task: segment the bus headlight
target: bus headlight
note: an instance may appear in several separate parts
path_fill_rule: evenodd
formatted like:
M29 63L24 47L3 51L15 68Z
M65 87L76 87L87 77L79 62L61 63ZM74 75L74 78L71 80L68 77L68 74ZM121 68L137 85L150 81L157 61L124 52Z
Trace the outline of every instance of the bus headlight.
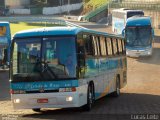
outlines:
M126 51L126 55L128 55L128 51Z
M73 101L73 97L69 96L70 97L66 97L66 101L70 102Z
M20 99L14 99L14 103L20 103Z
M151 53L151 51L148 51L148 55L152 54Z

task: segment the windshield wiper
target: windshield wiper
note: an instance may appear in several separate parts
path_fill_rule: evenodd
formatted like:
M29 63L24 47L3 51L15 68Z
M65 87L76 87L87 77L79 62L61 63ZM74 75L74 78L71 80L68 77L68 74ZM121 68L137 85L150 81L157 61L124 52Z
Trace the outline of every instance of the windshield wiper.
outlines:
M50 62L40 61L38 62L37 62L35 67L36 71L40 73L41 74L43 74L44 73L49 71L55 78L59 78L58 77L54 72L49 66L48 63ZM37 68L38 68L38 69L37 70ZM43 76L44 75L42 75L42 76Z
M31 76L35 73L34 72L32 72L36 70L32 70L29 72L28 73L26 77L27 82L28 81L32 81L33 77ZM30 63L33 64L37 64L35 63ZM38 78L41 79L41 77ZM41 74L40 75L43 77ZM33 73L33 74L32 75L32 73Z

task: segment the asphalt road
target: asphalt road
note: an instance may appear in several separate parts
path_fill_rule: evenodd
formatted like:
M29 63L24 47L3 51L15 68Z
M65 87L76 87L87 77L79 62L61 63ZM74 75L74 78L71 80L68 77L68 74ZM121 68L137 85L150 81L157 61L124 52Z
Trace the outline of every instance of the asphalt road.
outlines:
M117 98L111 97L109 95L97 101L96 102L93 108L90 112L85 112L81 109L43 109L43 113L36 113L31 110L13 110L12 103L10 102L9 87L9 81L8 72L0 72L0 114L4 115L0 119L9 118L15 118L15 120L21 119L24 120L103 120L101 119L108 120L130 120L135 118L138 113L139 117L146 117L144 118L151 117L146 114L150 114L157 119L160 119L160 63L160 45L158 37L154 45L154 49L152 57L131 58L127 58L128 64L128 74L127 78L128 82L126 87L121 90L121 96ZM96 28L90 27L97 30L106 31L111 29L102 28L98 27Z

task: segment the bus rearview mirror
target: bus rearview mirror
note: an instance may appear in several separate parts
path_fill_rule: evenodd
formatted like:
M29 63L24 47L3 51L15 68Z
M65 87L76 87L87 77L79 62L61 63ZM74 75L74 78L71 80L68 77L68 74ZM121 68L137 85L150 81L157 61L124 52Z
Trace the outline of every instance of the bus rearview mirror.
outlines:
M123 29L122 32L122 36L125 37L125 29Z

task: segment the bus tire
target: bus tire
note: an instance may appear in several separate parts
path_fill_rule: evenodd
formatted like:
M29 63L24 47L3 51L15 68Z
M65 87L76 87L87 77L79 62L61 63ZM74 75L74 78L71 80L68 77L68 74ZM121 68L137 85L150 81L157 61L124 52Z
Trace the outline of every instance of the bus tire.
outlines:
M42 112L40 108L35 108L31 110L35 111L33 112Z
M116 78L116 90L117 91L113 92L113 96L116 97L118 97L120 94L120 79L118 75Z
M92 82L90 85L89 83L87 94L87 104L83 107L85 111L90 111L92 109L95 99L94 86Z

